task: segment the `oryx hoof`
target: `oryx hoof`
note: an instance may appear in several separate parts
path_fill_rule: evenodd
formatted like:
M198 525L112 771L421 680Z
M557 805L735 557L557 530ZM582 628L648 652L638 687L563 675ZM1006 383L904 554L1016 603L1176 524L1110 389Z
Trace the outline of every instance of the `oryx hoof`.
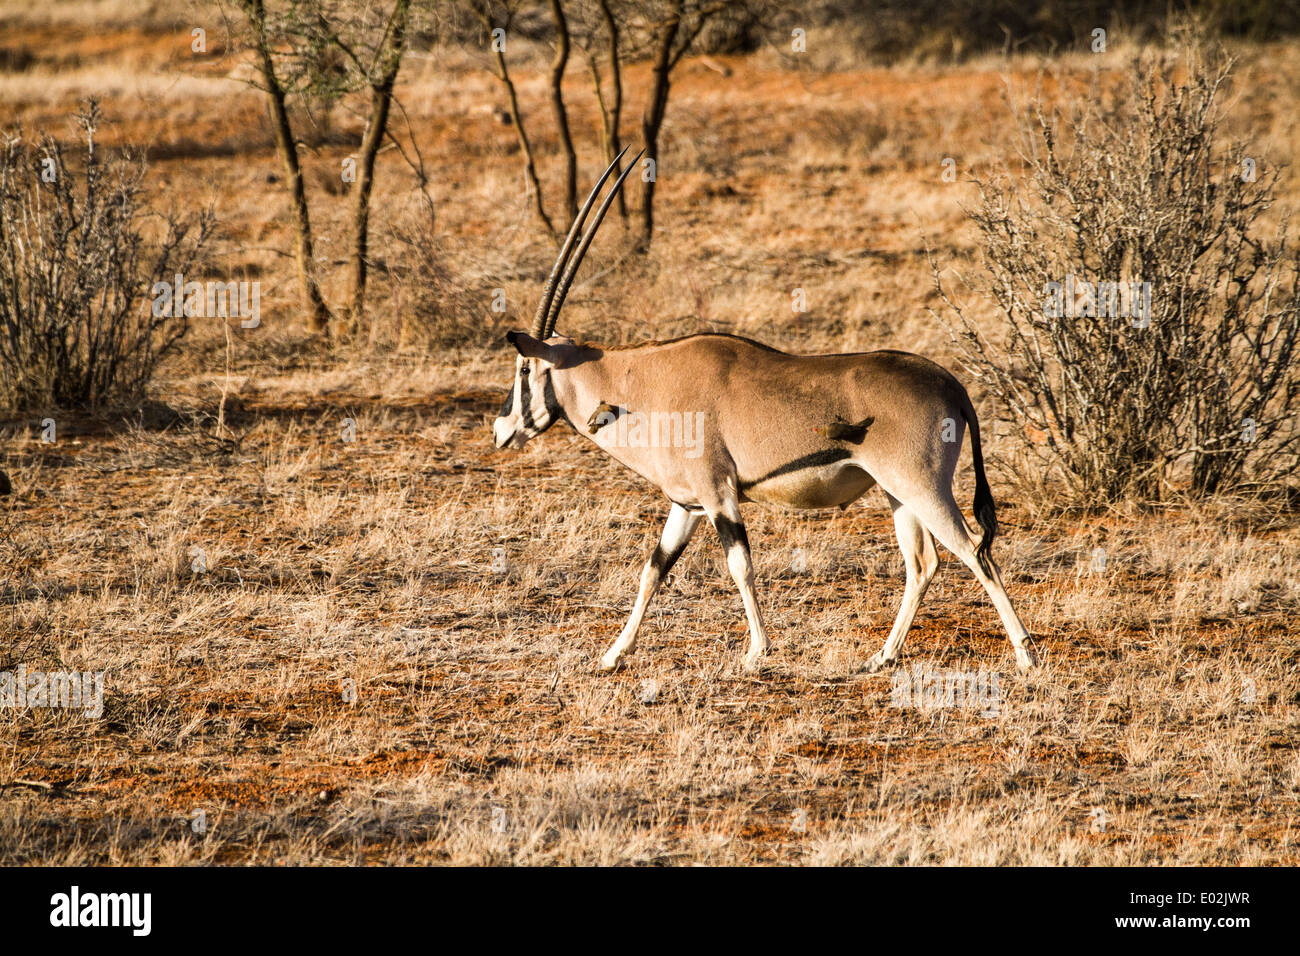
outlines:
M1031 649L1026 648L1022 651L1018 650L1016 655L1017 659L1017 669L1022 673L1027 673L1037 667L1039 663L1036 653Z
M597 668L600 672L609 673L617 670L621 663L621 657L617 656L612 657L607 654L599 659L597 663Z
M747 655L742 665L745 673L752 674L756 674L762 671L767 662L763 651L759 653Z
M869 659L863 666L862 671L869 674L874 674L895 663L895 659L886 658L880 651Z

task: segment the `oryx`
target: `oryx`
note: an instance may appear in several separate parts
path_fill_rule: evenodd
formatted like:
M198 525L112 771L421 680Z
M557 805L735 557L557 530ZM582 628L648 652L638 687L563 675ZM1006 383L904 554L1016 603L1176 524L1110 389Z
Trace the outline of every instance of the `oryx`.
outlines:
M705 515L716 529L747 614L750 636L745 668L755 670L769 644L755 595L753 565L739 504L753 501L801 509L845 507L878 483L888 496L907 573L902 605L887 641L866 666L870 672L896 660L919 604L940 562L935 537L971 569L996 606L1022 671L1036 663L1027 632L1014 610L989 551L998 525L984 467L976 415L965 389L950 372L921 356L893 350L848 354L794 355L733 335L705 333L624 348L604 348L553 334L555 322L580 263L613 198L636 160L618 177L575 249L575 241L601 188L623 156L619 155L598 181L572 225L545 287L531 334L512 332L506 336L518 352L514 384L493 426L496 447L519 447L561 420L662 491L672 503L660 541L646 563L629 621L599 663L610 670L632 649L648 603ZM950 489L965 430L969 426L976 485L973 509L983 535L970 531ZM645 434L657 417L659 434Z

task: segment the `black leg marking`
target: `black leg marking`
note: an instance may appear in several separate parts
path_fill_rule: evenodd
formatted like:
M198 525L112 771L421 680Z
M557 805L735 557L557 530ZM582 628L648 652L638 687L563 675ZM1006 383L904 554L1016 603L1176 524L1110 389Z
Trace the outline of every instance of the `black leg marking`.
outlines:
M661 579L669 573L684 550L684 544L670 552L663 549L661 545L656 546L650 558L649 562Z
M750 547L745 528L743 523L734 521L720 514L714 520L715 527L719 535L724 551L729 552L734 545L739 544L748 552Z

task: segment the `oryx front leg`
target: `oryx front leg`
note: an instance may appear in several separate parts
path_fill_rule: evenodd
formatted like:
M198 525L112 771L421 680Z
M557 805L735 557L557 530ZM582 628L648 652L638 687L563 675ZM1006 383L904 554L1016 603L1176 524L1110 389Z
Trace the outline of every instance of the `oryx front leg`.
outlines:
M687 545L702 516L700 512L694 513L674 502L668 517L658 545L653 551L644 568L636 601L628 621L617 639L600 660L602 670L614 670L622 656L634 649L638 631L650 601L665 577Z
M717 531L727 559L728 567L739 589L746 612L750 633L750 643L744 664L746 671L753 672L759 669L762 656L768 649L769 643L758 607L754 586L754 572L748 539L737 505L732 504L719 513L710 513L710 518Z

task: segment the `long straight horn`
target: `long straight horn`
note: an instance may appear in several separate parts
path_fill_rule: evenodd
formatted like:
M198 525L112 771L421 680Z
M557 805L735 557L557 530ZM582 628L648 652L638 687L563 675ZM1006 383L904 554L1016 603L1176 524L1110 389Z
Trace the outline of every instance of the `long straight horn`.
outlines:
M601 189L630 146L621 151L598 180L574 220L545 285L536 315L532 334L535 338L544 339L550 334L547 324L551 303L555 293L557 278L561 275L588 213Z
M626 167L611 188L599 209L591 225L586 231L556 290L542 337L549 337L554 328L565 299L588 248L607 211L629 173L634 169L644 152L643 148Z

